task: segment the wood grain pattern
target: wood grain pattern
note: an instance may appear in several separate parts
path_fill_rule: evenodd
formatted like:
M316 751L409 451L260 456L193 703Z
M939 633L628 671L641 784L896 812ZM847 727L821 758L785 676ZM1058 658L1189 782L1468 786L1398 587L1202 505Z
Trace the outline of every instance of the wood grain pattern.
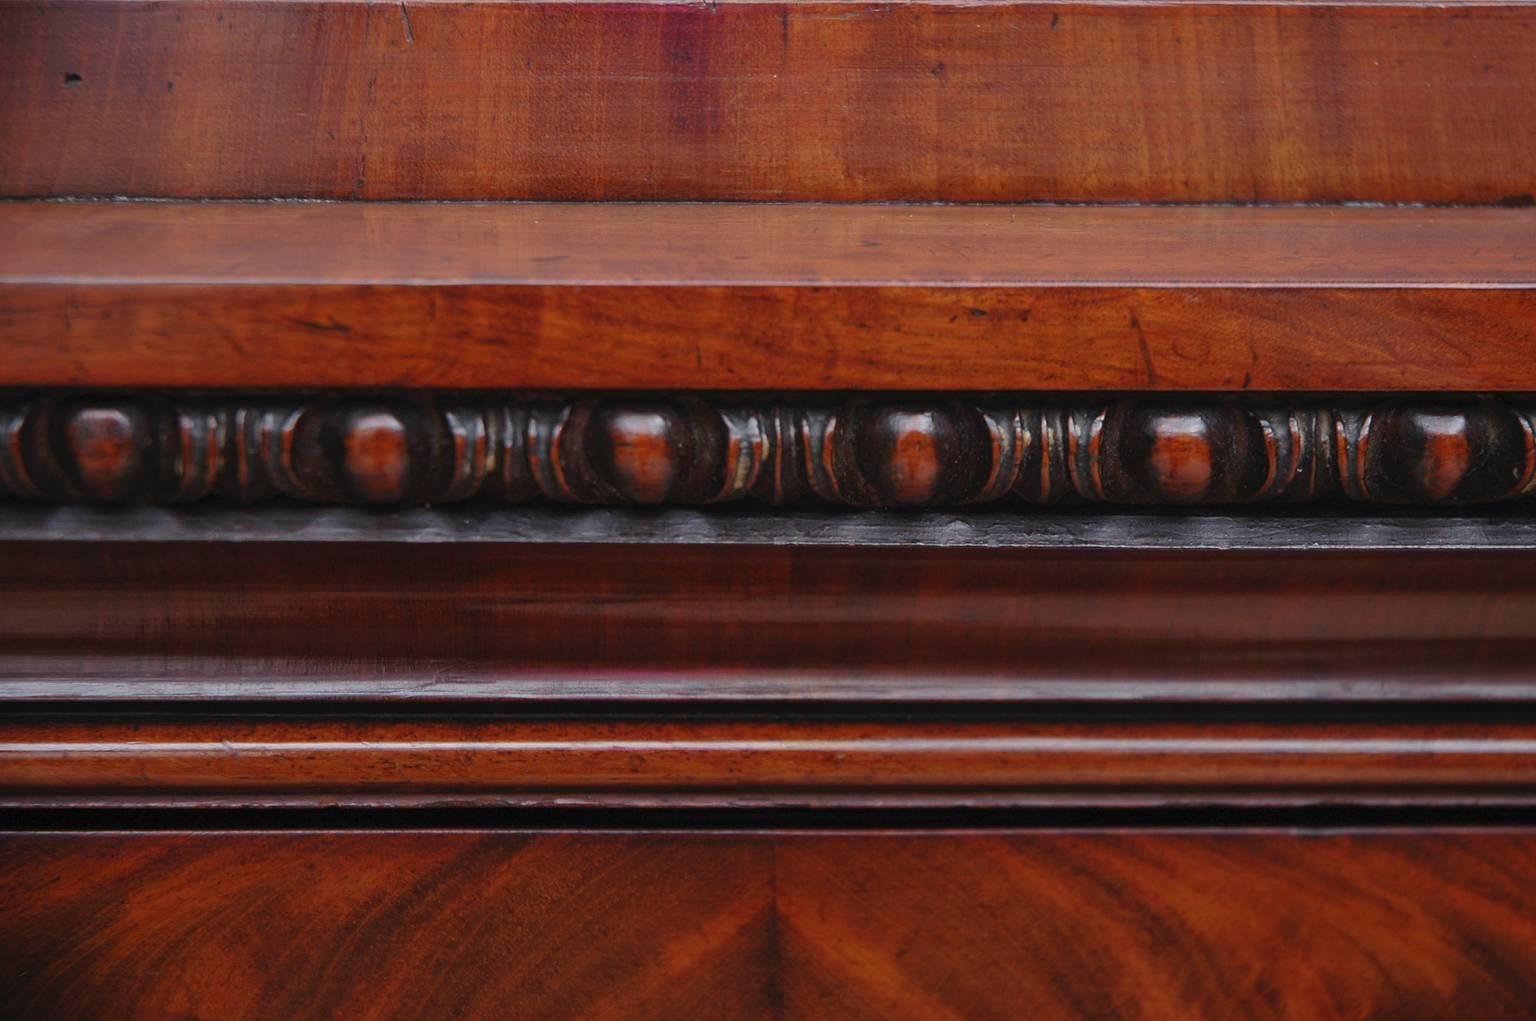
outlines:
M45 397L0 404L0 496L57 502L193 502L214 497L254 504L280 497L361 505L450 504L484 496L516 504L535 498L586 504L710 504L750 499L778 506L809 499L850 506L942 507L1016 500L1038 505L1067 501L1152 505L1216 505L1271 501L1454 505L1520 498L1536 492L1536 401L1385 398L1367 405L1296 398L1265 405L1202 399L1056 403L1022 395L973 398L863 395L834 404L732 398L516 399L471 396L342 398L230 396L204 400L148 395L139 397Z
M1319 804L1536 804L1536 727L1523 724L1206 723L746 720L405 720L15 718L0 721L0 805L14 807L187 806L529 806L890 807Z
M1536 390L1536 210L1209 210L778 207L724 210L706 206L491 206L0 203L0 224L18 239L0 259L0 385L34 387L342 387L724 390Z
M237 287L19 284L0 291L0 323L9 356L0 364L0 385L32 387L294 387L700 390L987 390L1536 391L1536 291L1525 289L1174 288L672 287L333 286L243 285Z
M0 202L0 281L10 284L242 284L810 285L1051 286L1536 287L1536 208L1204 207L725 203L138 202L134 201Z
M1259 1021L1474 1017L1488 1021L1525 1021L1536 994L1536 906L1531 895L1536 838L1524 831L1337 834L1122 832L921 833L917 834L290 833L12 834L0 838L0 1014L31 1019L280 1019L318 1015L361 1019L717 1017L756 1019L1013 1017L1022 1003L1041 1021L1184 1018Z
M0 125L0 194L225 197L1263 202L1362 201L1480 203L1529 200L1536 191L1536 14L1528 4L914 3L413 3L407 8L343 2L250 3L210 0L165 4L54 0L0 7L0 92L9 97Z
M1151 701L1527 701L1536 697L1529 666L1536 646L1536 577L1531 550L1230 551L725 545L557 543L0 543L0 699L362 700L387 711L425 700L952 702Z

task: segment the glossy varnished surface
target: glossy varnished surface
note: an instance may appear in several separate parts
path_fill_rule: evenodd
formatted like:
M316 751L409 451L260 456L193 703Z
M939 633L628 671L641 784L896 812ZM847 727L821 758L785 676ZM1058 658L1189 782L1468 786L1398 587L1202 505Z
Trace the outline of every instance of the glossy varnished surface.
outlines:
M704 203L391 203L117 202L0 202L0 230L11 242L0 250L0 280L18 283L559 284L909 285L1051 285L1536 286L1536 211L1511 208L1204 207Z
M1423 804L1536 804L1536 727L1518 723L1154 722L1084 718L1073 722L796 719L786 711L777 719L582 719L523 721L476 716L405 721L294 718L17 717L0 722L0 806L422 806L477 805L917 807L1076 805Z
M1536 634L1536 580L1530 550L1229 551L554 543L6 543L0 555L0 698L314 698L931 699L1510 699L1528 697Z
M530 1017L535 1018L1013 1018L1025 1003L1032 1018L1089 1021L1166 1018L1319 1021L1368 1018L1525 1020L1536 993L1535 837L1521 830L1358 834L1056 832L823 834L331 833L14 834L0 839L0 1014L31 1019L286 1019L299 1016L406 1019Z
M408 198L1195 201L1529 201L1536 162L1536 14L1528 4L1118 3L410 3L296 2L51 0L0 8L0 194Z
M0 259L1 386L352 387L872 390L1536 390L1530 350L1536 342L1536 214L1529 210L1217 210L781 207L742 209L687 205L432 207L390 204L362 211L340 206L0 203L0 220L18 239Z
M1527 394L1500 400L1456 396L1284 397L1241 402L1210 395L1160 399L1053 398L1043 394L944 395L864 394L833 400L763 395L652 395L606 399L481 393L333 395L254 393L190 396L162 392L121 395L65 393L0 396L0 495L43 503L195 503L209 499L261 505L284 499L363 505L455 505L475 499L514 504L697 505L742 502L914 508L955 507L975 504L1201 506L1254 503L1452 506L1518 500L1536 492L1536 400Z
M459 2L41 0L0 5L0 200L0 288L0 868L0 1018L123 1021L423 1018L1039 1019L1043 1021L1529 1021L1536 998L1536 517L1536 410L1536 5L1474 2ZM25 201L48 196L467 199L475 204ZM495 203L501 199L835 200L829 205ZM1174 513L1262 500L1272 525ZM971 201L1215 203L1156 208L970 206ZM1361 524L1348 508L1385 502L1399 518ZM1162 516L1096 517L1109 504L1156 506ZM1393 208L1233 208L1346 200ZM1500 499L1502 524L1458 507Z
M11 357L0 363L0 384L11 386L170 387L318 387L879 390L1536 390L1536 291L1527 289L1397 288L1199 288L658 287L344 286L56 285L0 286L0 322Z

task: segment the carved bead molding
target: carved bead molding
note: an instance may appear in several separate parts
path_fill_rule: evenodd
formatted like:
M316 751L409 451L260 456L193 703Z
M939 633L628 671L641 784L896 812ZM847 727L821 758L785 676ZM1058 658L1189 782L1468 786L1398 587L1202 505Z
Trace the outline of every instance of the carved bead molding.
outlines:
M1327 501L1451 505L1519 498L1536 490L1536 399L1330 401L1300 398L1263 405L1216 398L1051 401L1018 395L979 397L860 397L820 401L710 397L537 398L460 395L391 397L323 396L270 397L40 396L0 403L0 494L31 501L185 503L215 498L250 504L281 497L329 503L386 504L454 503L479 496L516 503L537 499L593 504L705 504L748 499L779 506L809 498L850 506L954 506L1012 500L1041 505L1066 500L1149 505L1216 505L1268 501Z

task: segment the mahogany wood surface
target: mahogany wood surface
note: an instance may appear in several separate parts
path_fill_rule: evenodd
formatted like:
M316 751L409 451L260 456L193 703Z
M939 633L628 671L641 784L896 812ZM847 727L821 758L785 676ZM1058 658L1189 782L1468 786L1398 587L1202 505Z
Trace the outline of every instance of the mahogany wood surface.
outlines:
M1530 550L1155 550L562 543L17 542L0 545L0 699L364 699L394 705L417 700L674 700L967 701L1518 700L1532 697L1531 656L1536 637L1536 576Z
M0 5L0 195L517 199L651 199L1242 202L1370 201L1460 203L1530 202L1536 184L1536 10L1524 3L834 3L424 2L419 3L52 0Z
M1046 831L740 834L499 832L45 833L0 836L0 1016L34 1019L212 1019L658 1018L1018 1018L1106 1021L1174 1018L1255 1021L1353 1021L1359 1019L1526 1021L1536 997L1536 837L1526 830L1364 833Z
M476 387L560 389L1047 390L1532 390L1536 388L1536 293L1523 289L1246 288L1242 289L965 288L587 287L238 286L22 285L0 290L0 325L7 343L0 385L120 387Z
M1463 209L1069 209L517 205L482 206L99 203L0 203L0 223L18 239L0 259L0 385L120 387L332 387L805 390L1536 390L1536 211Z
M1041 395L857 395L836 401L734 396L563 399L554 395L458 394L351 397L253 393L199 397L142 393L129 396L50 394L0 401L0 495L42 502L184 504L213 499L260 505L282 498L367 505L455 505L480 497L517 505L534 500L607 505L711 504L752 501L778 506L810 501L856 507L942 507L993 503L1209 506L1245 503L1463 505L1526 498L1536 492L1536 399L1379 396L1373 400L1290 397L1243 402L1211 397L1054 400Z
M1536 209L1360 207L1209 207L706 203L155 202L80 201L76 202L0 202L0 278L8 283L233 284L819 285L977 285L1536 287Z
M1536 4L1474 0L1024 0L630 2L626 0L43 0L0 3L0 701L0 1019L570 1018L1529 1021L1536 1013L1536 517L1536 208L1536 17ZM1261 501L1270 524L1193 513Z
M406 721L288 718L0 718L0 805L45 807L154 806L417 806L476 805L669 807L782 806L922 807L1076 805L1417 804L1536 804L1536 725L1507 723L1145 722L1094 720L1048 723L995 720L865 721L798 719L577 719L521 721L482 716Z

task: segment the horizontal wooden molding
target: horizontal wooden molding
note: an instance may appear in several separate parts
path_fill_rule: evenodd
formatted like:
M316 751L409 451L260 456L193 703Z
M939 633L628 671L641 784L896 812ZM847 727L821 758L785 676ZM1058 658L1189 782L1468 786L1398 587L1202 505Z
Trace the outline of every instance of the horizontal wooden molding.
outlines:
M843 519L842 545L782 546L718 542L704 529L677 545L635 543L616 527L605 542L436 543L226 542L228 530L214 530L201 542L114 541L61 529L50 542L0 542L0 703L164 701L189 708L214 702L349 703L379 713L436 701L523 712L625 703L638 712L655 705L861 703L1163 703L1536 703L1536 547L1496 550L1246 550L931 548L864 544L853 526L871 513L813 514L787 509L755 515L715 514L708 517ZM637 529L687 511L617 513ZM521 518L524 508L463 510L462 519ZM544 507L572 524L611 512ZM302 533L303 507L268 512ZM1020 531L1051 517L1065 517L1011 513ZM184 510L166 515L194 522L229 517ZM1198 526L1207 515L1144 514ZM321 520L343 509L310 508Z
M0 202L0 323L0 387L22 390L135 388L608 391L1270 392L1536 392L1536 209L1313 208L700 203Z
M17 720L0 724L0 805L122 804L380 804L877 805L1332 802L1536 802L1536 730L1527 724L1359 724L730 721L429 721L191 720L140 723Z
M451 504L476 498L609 505L695 505L748 501L778 506L810 501L857 507L946 507L1016 501L1039 506L1072 501L1132 505L1227 505L1259 502L1460 505L1521 498L1536 490L1536 400L1443 397L1342 400L1302 397L1257 403L1210 397L1054 400L1026 395L960 396L865 395L835 399L716 396L557 397L472 395L286 396L46 395L0 401L0 493L24 500L64 503L235 501L250 504L284 498L336 505Z
M1411 507L1339 513L1337 507L1294 509L1282 504L1205 510L1199 513L1148 513L1140 507L1086 512L1067 504L1020 513L1018 505L1001 503L978 509L862 509L856 513L812 504L792 508L751 505L653 508L638 514L630 507L581 507L547 502L385 508L354 506L204 504L192 510L178 505L57 505L0 503L0 537L8 544L45 546L59 542L168 545L223 543L312 547L352 543L488 547L674 546L818 548L859 546L907 552L918 550L1246 552L1500 552L1528 554L1536 550L1536 518L1520 503L1425 513Z

